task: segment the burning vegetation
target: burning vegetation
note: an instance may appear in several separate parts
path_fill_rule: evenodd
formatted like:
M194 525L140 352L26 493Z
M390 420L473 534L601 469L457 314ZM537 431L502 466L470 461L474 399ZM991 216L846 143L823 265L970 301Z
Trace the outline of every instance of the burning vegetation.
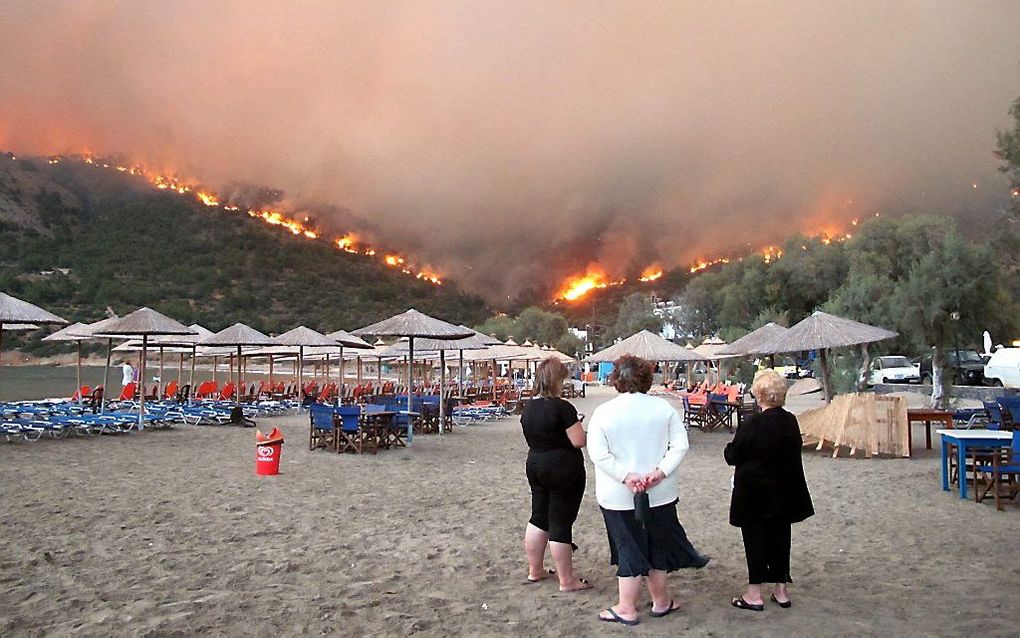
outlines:
M240 201L234 201L201 185L197 181L185 180L172 175L161 174L141 166L127 166L100 159L87 153L76 156L53 156L48 159L49 164L57 164L63 161L79 161L99 168L114 170L135 175L157 189L170 191L189 197L206 206L220 209L226 212L244 212L250 217L268 225L280 227L297 237L312 241L323 240L324 234L307 215L299 215L269 206L250 206ZM382 264L406 274L435 285L443 284L441 276L430 268L413 264L409 258L389 251L380 258L377 248L364 244L355 233L348 233L333 237L329 240L338 250L371 258L377 258Z
M591 291L626 284L627 278L612 278L600 265L592 263L587 268L585 274L569 276L559 287L554 300L571 302L585 298ZM740 256L719 256L717 257L696 259L688 268L688 274L695 274L716 266L728 264L735 260L740 262L746 257ZM853 238L853 232L830 229L804 233L810 237L815 237L824 245L844 242ZM774 245L768 245L754 251L767 264L776 262L783 257L782 249ZM644 268L636 281L643 283L653 282L661 278L665 272L660 264L654 264ZM854 218L850 223L852 227L857 227L861 220ZM880 217L877 212L874 217ZM801 247L806 250L806 246Z

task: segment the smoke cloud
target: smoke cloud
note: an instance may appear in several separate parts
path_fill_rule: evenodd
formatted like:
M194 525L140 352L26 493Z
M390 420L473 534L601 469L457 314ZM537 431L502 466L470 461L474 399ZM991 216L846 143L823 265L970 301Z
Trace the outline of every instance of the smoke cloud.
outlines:
M586 2L331 2L271 3L194 1L124 2L9 2L0 19L0 147L22 153L118 153L151 166L201 176L209 184L253 183L282 188L290 196L337 206L371 221L393 246L414 245L439 269L494 299L583 270L593 260L618 277L657 260L668 266L721 252L776 242L796 231L844 228L851 218L872 213L932 212L987 219L1006 196L1006 180L995 171L994 130L1007 124L1007 108L1020 91L1020 13L1012 0L973 3L917 1L674 3Z

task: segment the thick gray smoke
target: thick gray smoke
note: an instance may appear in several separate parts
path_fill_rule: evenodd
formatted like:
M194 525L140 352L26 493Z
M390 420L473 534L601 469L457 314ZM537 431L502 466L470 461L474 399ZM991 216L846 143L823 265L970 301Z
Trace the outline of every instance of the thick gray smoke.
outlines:
M616 273L657 260L672 266L701 256L780 240L793 231L843 227L850 218L877 210L987 215L1005 195L1005 180L995 171L994 134L1020 90L1020 13L1014 0L995 2L876 1L743 3L519 2L498 1L403 3L89 2L9 2L0 15L0 148L26 153L109 152L202 176L212 184L240 181L283 188L291 196L343 206L374 222L393 243L412 242L443 271L495 298L536 282L554 281L594 260Z

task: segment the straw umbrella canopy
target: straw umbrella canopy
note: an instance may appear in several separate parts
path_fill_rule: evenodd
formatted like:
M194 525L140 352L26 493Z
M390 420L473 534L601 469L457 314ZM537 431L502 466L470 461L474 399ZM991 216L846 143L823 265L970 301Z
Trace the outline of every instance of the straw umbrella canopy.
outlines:
M864 345L865 365L867 365L867 355L866 344L896 337L897 332L836 316L820 311L816 311L812 314L773 340L760 348L761 354L774 354L816 349L819 353L823 388L827 402L831 401L831 392L828 379L827 351L832 348Z
M471 330L431 317L414 309L410 309L405 312L363 328L353 331L354 336L365 337L408 337L408 383L407 412L411 413L411 398L413 382L414 341L416 337L443 340L463 339L474 334ZM409 413L407 429L408 445L411 445L413 436L411 419Z
M235 389L235 404L239 405L242 386L241 364L242 348L246 346L251 347L277 345L277 341L270 337L242 323L235 324L216 333L200 341L199 346L235 346L238 360L237 373L237 385Z
M759 328L728 344L719 349L718 353L722 355L738 355L742 356L758 354L763 346L773 341L780 336L786 334L789 329L773 322L769 322Z
M303 374L304 350L305 346L326 347L335 347L339 345L337 341L305 326L299 326L280 335L275 338L276 343L282 346L292 346L298 348L298 382L303 394Z
M611 362L624 355L633 355L651 361L664 361L668 362L687 361L700 361L708 358L695 351L687 349L647 330L643 330L622 341L586 357L585 361L592 362Z
M169 335L191 335L195 332L190 328L146 306L121 318L111 321L104 326L101 333L94 333L98 336L115 337L141 337L142 343L142 361L140 375L141 387L138 421L139 430L144 427L145 375L146 365L145 356L150 337Z
M39 307L2 292L0 292L0 354L2 354L2 332L9 329L10 324L67 324L66 320ZM25 329L20 327L15 329Z
M75 342L77 356L76 365L76 381L75 394L79 391L82 386L81 375L81 342L88 338L77 333L82 331L86 324L80 322L76 322L41 339L47 342Z

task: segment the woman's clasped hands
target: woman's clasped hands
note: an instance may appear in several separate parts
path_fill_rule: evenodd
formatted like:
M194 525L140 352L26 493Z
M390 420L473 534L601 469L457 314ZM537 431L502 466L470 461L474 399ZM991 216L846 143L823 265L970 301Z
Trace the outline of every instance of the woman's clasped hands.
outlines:
M623 482L633 493L638 493L646 491L659 483L665 479L665 475L660 469L656 468L643 476L632 472L627 474Z

